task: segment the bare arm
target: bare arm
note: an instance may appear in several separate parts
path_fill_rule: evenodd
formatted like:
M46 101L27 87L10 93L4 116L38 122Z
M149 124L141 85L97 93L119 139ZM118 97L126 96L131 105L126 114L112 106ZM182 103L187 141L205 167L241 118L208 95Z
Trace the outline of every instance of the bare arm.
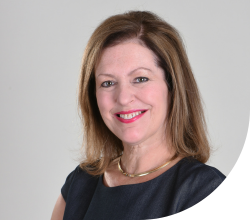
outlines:
M51 220L63 220L64 211L65 209L66 203L62 195L63 194L60 194L55 205L52 215Z

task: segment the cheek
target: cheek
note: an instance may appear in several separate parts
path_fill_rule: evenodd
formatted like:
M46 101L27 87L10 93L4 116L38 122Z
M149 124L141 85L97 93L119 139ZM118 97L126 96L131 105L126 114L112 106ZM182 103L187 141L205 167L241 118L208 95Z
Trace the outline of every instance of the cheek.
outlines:
M165 109L167 107L168 91L167 86L164 84L159 83L154 85L153 85L145 89L141 94L144 94L140 96L142 97L141 98L150 105L156 109L156 108ZM165 108L164 107L165 105Z
M111 108L113 101L112 103L112 98L111 94L103 92L96 92L97 103L99 108L100 114L101 112L102 117L107 117L106 113L107 114L108 114Z

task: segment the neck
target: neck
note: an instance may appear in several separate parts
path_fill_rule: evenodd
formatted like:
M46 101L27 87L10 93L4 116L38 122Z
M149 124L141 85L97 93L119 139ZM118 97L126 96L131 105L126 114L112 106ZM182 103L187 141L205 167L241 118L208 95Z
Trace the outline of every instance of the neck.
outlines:
M139 173L146 172L162 165L170 160L174 154L174 153L171 149L170 144L167 143L166 139L162 139L164 140L156 140L152 142L154 143L143 143L136 145L128 145L130 144L123 143L124 147L124 151L122 156L121 159L121 165L123 170L128 173L133 174Z

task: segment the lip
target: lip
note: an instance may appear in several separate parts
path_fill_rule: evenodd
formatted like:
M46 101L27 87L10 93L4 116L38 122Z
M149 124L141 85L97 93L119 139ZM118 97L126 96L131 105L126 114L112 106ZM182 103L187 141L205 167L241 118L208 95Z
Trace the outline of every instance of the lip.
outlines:
M123 111L115 113L115 115L120 114L129 114L134 112L143 111L147 111L147 109L134 109L136 110Z
M114 115L120 122L125 123L131 123L137 120L143 116L147 111L146 109L141 109L137 110L123 111L115 113ZM124 119L117 116L117 114L129 114L134 112L138 112L136 111L144 111L146 112L139 114L141 115L138 115L131 119Z

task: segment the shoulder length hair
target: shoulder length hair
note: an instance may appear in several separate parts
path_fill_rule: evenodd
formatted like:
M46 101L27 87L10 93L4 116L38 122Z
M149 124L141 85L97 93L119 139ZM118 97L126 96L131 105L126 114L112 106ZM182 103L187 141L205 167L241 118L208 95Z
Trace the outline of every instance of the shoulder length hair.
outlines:
M206 124L200 95L184 48L182 40L178 32L175 28L153 13L146 11L129 11L129 12L112 16L107 19L99 25L92 35L87 45L83 56L81 72L79 84L79 95L78 99L83 127L83 135L82 158L80 163L80 167L92 175L100 175L104 173L111 161L121 155L123 151L123 146L121 140L116 137L108 128L105 124L100 114L97 104L95 86L95 69L103 50L124 41L135 38L143 45L153 51L157 58L157 65L164 70L170 96L170 102L168 107L167 124L170 134L170 138L172 146L175 151L175 157L180 156L187 157L191 156L203 163L207 161L210 155L210 148L207 136Z

